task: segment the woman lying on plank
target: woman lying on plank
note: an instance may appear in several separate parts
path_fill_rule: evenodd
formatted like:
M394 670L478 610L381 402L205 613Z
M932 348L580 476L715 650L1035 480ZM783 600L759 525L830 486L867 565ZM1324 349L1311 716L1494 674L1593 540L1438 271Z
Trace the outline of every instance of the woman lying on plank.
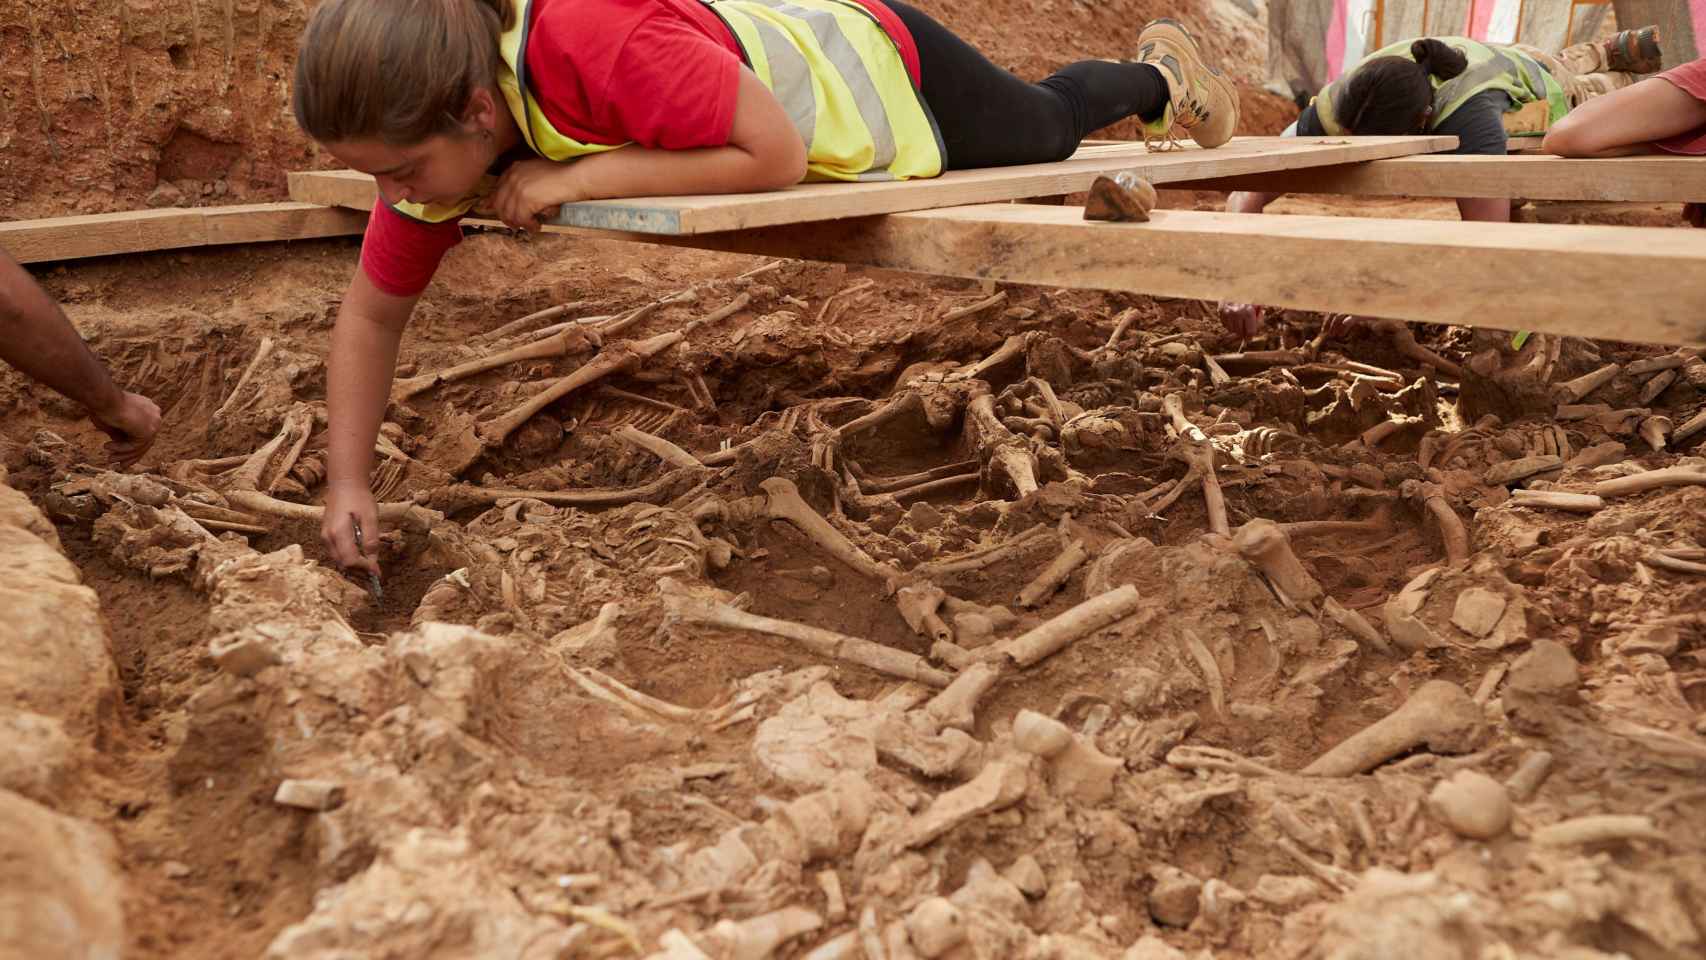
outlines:
M479 202L513 226L537 230L543 217L564 202L617 197L763 191L810 179L867 180L933 177L947 170L1062 160L1093 130L1135 115L1150 136L1172 140L1177 129L1207 148L1226 143L1237 124L1238 100L1234 85L1204 61L1193 39L1173 20L1154 21L1137 38L1137 62L1085 61L1033 85L996 66L930 17L897 0L325 0L314 10L300 46L292 102L300 126L339 160L376 178L381 197L367 228L360 266L342 303L328 358L329 470L323 538L340 565L378 569L354 544L351 519L378 530L369 481L373 445L386 406L401 330L444 253L461 238L456 221Z
M1543 150L1556 156L1582 158L1614 157L1640 153L1659 152L1706 157L1706 59L1699 59L1587 102L1554 125L1544 137ZM1706 202L1685 205L1685 217L1694 227L1706 227Z
M1574 44L1555 57L1527 45L1485 43L1461 37L1426 38L1398 43L1373 53L1322 90L1285 135L1318 136L1439 134L1458 137L1457 154L1505 155L1510 137L1540 136L1564 119L1572 108L1597 96L1635 84L1639 74L1657 70L1660 58L1655 27L1622 32L1602 43ZM1510 201L1500 198L1466 198L1456 200L1463 220L1508 222ZM1263 307L1229 302L1221 307L1221 319L1235 334L1252 336L1263 326ZM1227 199L1229 212L1258 213L1281 194L1237 191Z

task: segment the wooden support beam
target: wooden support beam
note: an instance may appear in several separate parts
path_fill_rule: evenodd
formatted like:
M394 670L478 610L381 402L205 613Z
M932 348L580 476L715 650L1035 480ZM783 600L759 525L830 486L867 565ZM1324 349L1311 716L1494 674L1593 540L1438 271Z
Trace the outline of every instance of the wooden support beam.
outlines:
M365 213L299 202L152 210L32 220L0 222L0 247L23 264L203 246L354 235L363 233L367 219Z
M1120 291L1213 301L1225 299L1292 308L1652 343L1706 345L1706 232L1670 229L1230 214L1158 209L1147 224L1090 223L1082 220L1082 208L991 204L691 237L618 234L632 240L1018 283Z
M1070 158L1061 162L949 172L933 179L851 183L810 183L765 193L600 200L564 205L554 225L675 235L686 235L1065 194L1087 190L1096 177L1131 170L1157 184L1386 158L1453 149L1458 141L1452 136L1329 138L1263 137L1237 138L1220 148L1149 152L1140 142L1084 145ZM288 183L292 200L369 209L376 193L370 178L351 171L291 172Z
M1659 202L1691 202L1706 199L1706 158L1675 156L1645 156L1584 160L1539 155L1491 156L1432 155L1238 176L1169 184L1174 189L1453 198L1503 198L1541 200Z

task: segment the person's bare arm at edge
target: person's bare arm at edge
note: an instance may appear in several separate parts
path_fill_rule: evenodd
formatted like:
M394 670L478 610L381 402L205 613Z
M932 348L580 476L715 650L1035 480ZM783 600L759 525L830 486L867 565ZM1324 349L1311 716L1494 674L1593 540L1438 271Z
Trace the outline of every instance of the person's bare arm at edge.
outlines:
M370 486L375 444L388 403L400 340L418 296L400 297L383 292L358 268L342 302L332 334L327 364L328 470L322 538L334 561L344 568L357 567L377 574L378 514ZM362 525L366 553L356 548L351 515Z
M116 387L107 369L87 346L58 305L13 258L0 250L0 359L84 407L93 423L111 438L106 451L124 468L144 456L158 431L162 413L150 399Z
M1652 152L1648 144L1706 126L1706 104L1666 79L1650 78L1628 87L1588 100L1561 119L1548 131L1542 143L1542 151L1562 157L1598 159Z

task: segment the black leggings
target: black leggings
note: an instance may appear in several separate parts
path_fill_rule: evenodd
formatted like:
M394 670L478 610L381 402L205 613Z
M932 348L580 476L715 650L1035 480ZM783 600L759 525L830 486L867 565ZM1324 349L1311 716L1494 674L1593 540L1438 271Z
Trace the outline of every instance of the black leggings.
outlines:
M1034 85L991 63L981 53L926 14L898 0L884 0L913 36L919 54L923 96L938 124L946 149L946 168L961 169L1056 161L1070 156L1090 132L1135 114L1146 121L1160 117L1168 101L1167 87L1158 69L1147 64L1087 61L1072 64Z

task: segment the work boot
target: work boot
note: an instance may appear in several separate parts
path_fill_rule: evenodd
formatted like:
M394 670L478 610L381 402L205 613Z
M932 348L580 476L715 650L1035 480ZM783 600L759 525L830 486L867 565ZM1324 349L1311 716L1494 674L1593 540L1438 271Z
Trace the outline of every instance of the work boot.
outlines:
M1604 42L1606 70L1642 74L1656 72L1661 68L1662 55L1659 44L1659 28L1655 26L1646 26L1641 28L1621 31Z
M1150 21L1138 38L1138 62L1155 66L1166 80L1170 101L1161 118L1143 125L1146 143L1153 137L1164 137L1170 143L1177 143L1172 130L1183 128L1200 147L1211 148L1225 144L1233 135L1239 117L1239 98L1233 83L1205 61L1196 43L1180 23L1166 18Z

